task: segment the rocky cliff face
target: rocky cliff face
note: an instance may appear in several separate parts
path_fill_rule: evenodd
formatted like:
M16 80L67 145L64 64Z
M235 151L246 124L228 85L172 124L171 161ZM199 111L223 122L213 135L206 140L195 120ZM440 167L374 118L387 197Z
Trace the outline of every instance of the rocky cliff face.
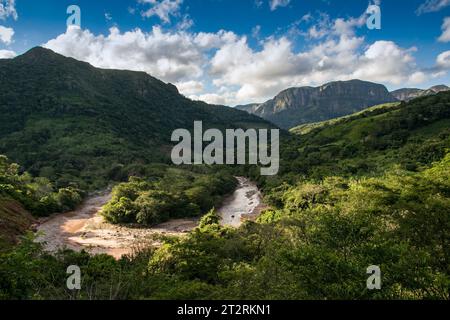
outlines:
M439 85L430 88L426 90L414 88L407 88L401 89L391 92L392 95L397 99L401 101L409 101L416 98L421 97L427 96L439 93L440 92L449 91L450 89L448 86L444 85Z
M241 109L259 116L274 123L282 128L288 129L301 124L322 121L347 115L361 110L374 105L397 101L383 85L357 80L343 81L333 82L317 87L307 87L291 88L284 91L279 94L273 99L259 105L250 107L240 107Z

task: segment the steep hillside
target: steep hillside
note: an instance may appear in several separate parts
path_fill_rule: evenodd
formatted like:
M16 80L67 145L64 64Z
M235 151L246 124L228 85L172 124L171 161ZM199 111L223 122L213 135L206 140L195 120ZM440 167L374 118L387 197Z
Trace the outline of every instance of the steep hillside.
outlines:
M152 162L167 162L171 144L170 139L173 130L179 128L192 129L194 120L203 120L205 127L229 128L242 127L266 127L270 125L261 119L243 112L222 106L215 106L192 101L179 94L176 87L162 82L142 72L97 69L86 63L59 55L49 50L38 47L17 58L9 60L0 60L0 82L2 86L0 93L0 154L5 154L13 161L19 163L33 175L47 177L56 181L58 186L74 185L86 189L94 189L104 186L110 180L136 170L129 167Z
M35 221L31 214L26 210L23 207L19 202L8 197L2 196L0 193L0 251L6 248L9 248L12 244L16 244L18 241L18 237L23 234L30 229L31 226Z
M309 87L291 88L284 91L279 94L273 99L266 102L258 106L244 107L239 108L266 119L283 128L288 129L298 125L326 120L351 114L368 107L384 103L397 101L388 91L383 85L357 80L345 81L332 82L319 87Z

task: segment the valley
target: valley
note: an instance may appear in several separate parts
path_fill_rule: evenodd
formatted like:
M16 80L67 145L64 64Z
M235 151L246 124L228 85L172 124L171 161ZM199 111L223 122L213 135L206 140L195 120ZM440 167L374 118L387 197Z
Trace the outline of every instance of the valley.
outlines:
M357 80L289 90L260 109L253 105L250 110L279 111L285 121L280 135L278 175L264 176L257 165L175 165L170 161L171 135L178 128L192 128L195 121L201 121L205 129L273 129L277 126L257 116L228 107L191 100L180 94L176 87L141 72L100 69L42 48L36 48L17 58L0 60L0 80L5 90L0 91L0 155L0 192L0 299L82 299L293 300L390 300L449 300L450 255L450 91L436 92L406 101L396 101L383 85ZM378 265L383 273L382 290L367 290L366 271L370 265ZM68 265L78 265L83 275L81 290L69 291L66 285ZM304 104L294 103L298 98L311 102ZM117 285L112 296L111 283Z

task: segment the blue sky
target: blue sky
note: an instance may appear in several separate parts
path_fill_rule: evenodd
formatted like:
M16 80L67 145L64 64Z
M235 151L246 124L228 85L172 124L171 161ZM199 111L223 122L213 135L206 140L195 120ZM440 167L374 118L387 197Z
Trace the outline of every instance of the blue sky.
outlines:
M97 67L139 70L145 71L165 81L175 83L183 93L191 98L232 105L240 103L261 102L287 87L305 85L319 85L329 81L356 78L383 83L390 89L405 87L427 87L437 84L450 84L450 0L298 0L69 0L0 0L0 57L7 58L22 53L35 46L42 45L65 55L89 62ZM370 4L378 4L381 9L382 30L369 30L366 26L366 10ZM82 11L81 28L66 28L66 10L69 5L78 5Z

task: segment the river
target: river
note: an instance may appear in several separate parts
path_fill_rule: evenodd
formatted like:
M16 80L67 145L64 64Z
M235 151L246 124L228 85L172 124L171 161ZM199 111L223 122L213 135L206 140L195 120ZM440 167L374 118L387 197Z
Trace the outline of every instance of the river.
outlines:
M196 228L199 222L199 218L181 219L172 220L151 228L144 228L116 225L106 222L100 214L102 208L111 198L110 192L104 192L90 197L75 211L62 214L56 214L48 218L41 219L37 228L38 234L37 242L44 243L46 250L53 252L63 247L78 251L85 250L93 254L105 253L118 258L124 255L136 252L141 248L150 245L160 245L158 236L165 235L182 236ZM255 183L243 177L237 177L239 183L234 193L227 198L218 210L222 226L239 227L245 219L254 220L260 213L263 207L260 192Z
M238 186L232 195L225 200L221 208L218 209L218 212L221 217L221 224L225 226L239 227L245 219L252 220L257 218L264 207L262 203L262 196L256 184L248 179L243 177L236 177L239 183Z

